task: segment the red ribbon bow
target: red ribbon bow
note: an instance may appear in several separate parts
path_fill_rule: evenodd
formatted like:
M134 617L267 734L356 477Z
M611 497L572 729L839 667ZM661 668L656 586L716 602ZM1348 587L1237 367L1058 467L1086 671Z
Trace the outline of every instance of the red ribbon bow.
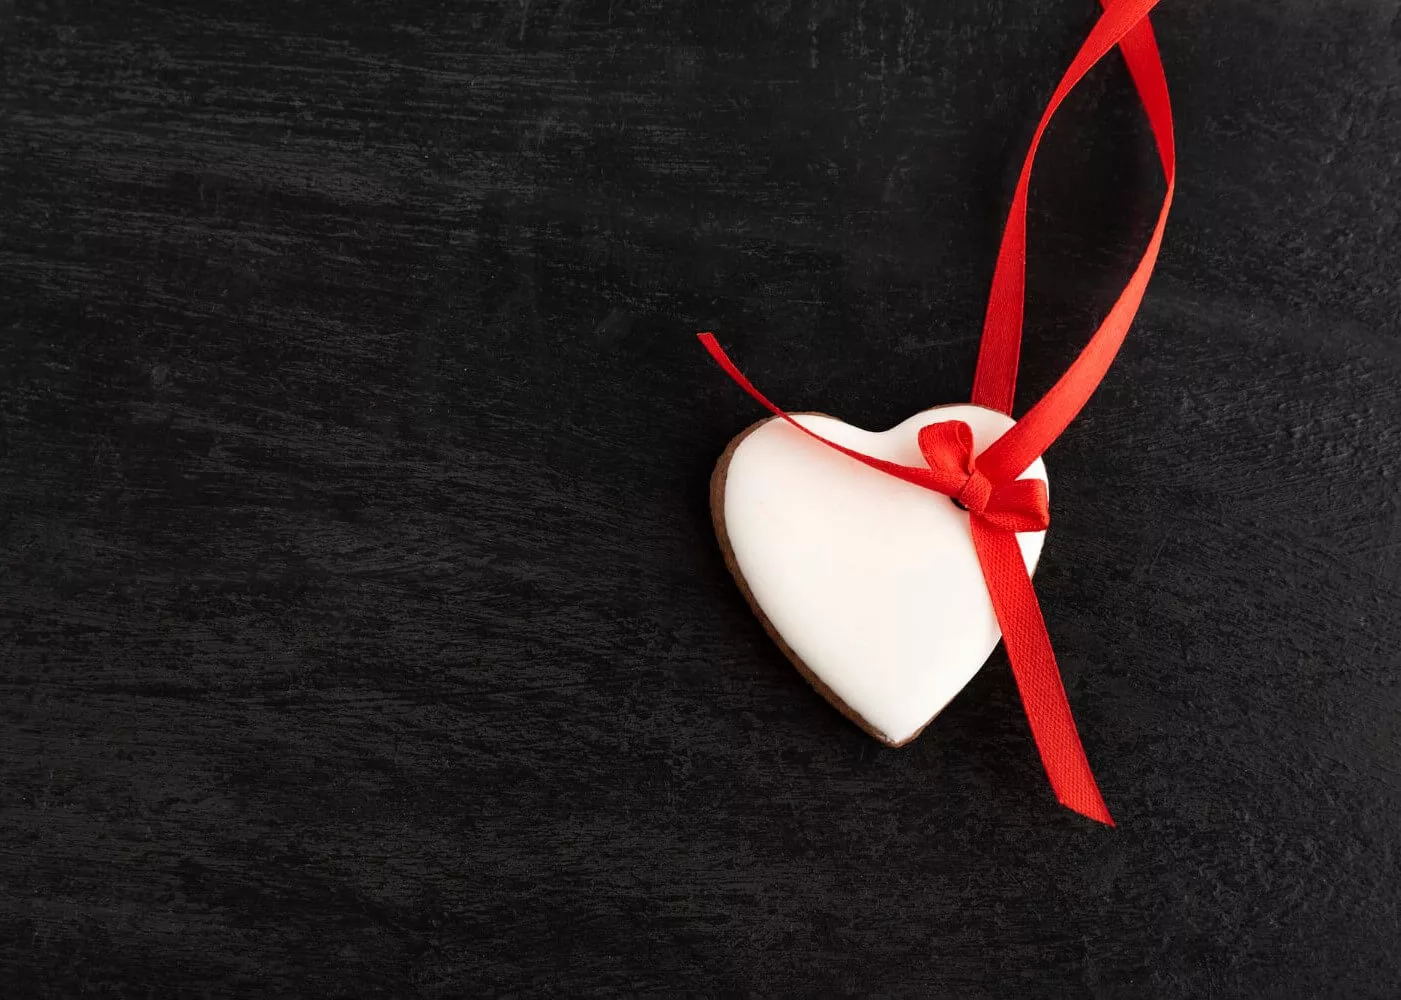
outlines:
M943 480L937 484L931 482L928 487L949 496L973 517L981 519L996 530L1016 532L1043 531L1050 525L1047 485L1040 479L1001 479L995 482L979 470L973 451L973 438L969 426L961 421L946 421L927 425L918 432L918 445L933 474Z
M1061 804L1103 823L1114 825L1085 757L1040 608L1016 538L1017 532L1044 530L1050 521L1045 482L1019 478L1073 420L1100 382L1121 345L1140 304L1159 251L1175 187L1175 158L1171 107L1157 45L1147 15L1159 0L1101 0L1104 10L1053 93L1034 134L1021 171L999 251L979 353L972 403L1009 414L1012 408L1020 348L1026 252L1026 209L1031 167L1045 128L1066 96L1096 62L1117 45L1122 52L1150 122L1167 184L1154 232L1127 285L1089 342L1058 382L998 440L975 457L970 429L959 420L930 424L919 431L919 445L927 467L906 466L865 455L816 435L770 402L740 373L709 332L698 336L724 370L759 403L807 435L870 467L952 498L970 513L970 531L1028 720L1052 788Z

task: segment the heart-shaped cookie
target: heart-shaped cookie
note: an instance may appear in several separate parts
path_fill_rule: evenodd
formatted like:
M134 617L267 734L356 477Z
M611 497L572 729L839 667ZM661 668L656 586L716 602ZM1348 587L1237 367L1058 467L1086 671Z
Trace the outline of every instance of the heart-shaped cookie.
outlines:
M972 541L968 515L949 498L887 475L837 452L775 417L751 426L732 441L717 464L711 487L712 516L726 561L757 616L787 656L819 692L856 723L887 745L900 746L912 740L974 676L1002 637ZM821 414L794 415L805 427L836 443L877 458L914 466L924 465L917 439L920 428L939 421L962 420L972 430L975 454L982 452L1014 424L1002 413L970 404L929 409L884 432L868 432ZM1027 532L1016 536L1029 573L1034 571L1046 532ZM1047 479L1044 464L1038 458L1021 477Z

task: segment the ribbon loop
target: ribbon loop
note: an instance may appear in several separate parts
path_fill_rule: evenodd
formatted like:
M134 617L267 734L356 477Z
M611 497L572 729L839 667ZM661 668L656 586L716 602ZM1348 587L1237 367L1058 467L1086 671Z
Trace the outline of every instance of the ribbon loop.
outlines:
M971 430L965 422L956 420L934 422L919 429L917 440L922 456L932 471L953 484L953 488L941 491L960 500L958 494L965 489L977 470L973 454L974 444Z

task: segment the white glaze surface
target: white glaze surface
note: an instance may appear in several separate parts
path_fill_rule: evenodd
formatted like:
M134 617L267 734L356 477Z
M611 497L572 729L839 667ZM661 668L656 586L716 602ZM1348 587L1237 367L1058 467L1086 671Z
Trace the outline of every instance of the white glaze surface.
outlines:
M755 601L798 658L851 709L892 744L910 739L969 682L1001 638L973 546L968 516L949 499L873 470L820 444L775 417L747 435L731 455L723 496L725 530L737 564ZM803 415L795 418L824 437L872 456L912 465L924 465L916 439L921 426L955 418L970 425L979 454L1013 424L1006 415L972 405L953 405L925 411L884 432L867 432L827 416ZM1029 570L1034 570L1046 534L1040 531L1017 536ZM1022 477L1047 478L1040 459Z

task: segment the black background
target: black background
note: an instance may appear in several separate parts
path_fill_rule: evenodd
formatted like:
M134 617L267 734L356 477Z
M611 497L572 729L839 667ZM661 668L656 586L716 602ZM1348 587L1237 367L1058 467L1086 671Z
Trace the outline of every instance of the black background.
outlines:
M0 968L12 996L370 996L1395 997L1401 985L1400 415L1401 16L1392 0L1167 2L1156 16L1177 117L1183 177L1163 256L1134 332L1097 397L1048 456L1058 505L1037 583L1090 757L1121 828L1103 830L1055 806L1001 652L914 746L882 750L815 695L763 634L725 571L707 519L706 478L728 438L761 414L702 354L693 332L713 327L753 378L780 402L881 429L926 406L966 399L1001 220L1034 119L1095 14L1091 2L865 0L155 3L5 0L0 148L0 658ZM1052 129L1033 191L1024 406L1062 371L1120 288L1146 238L1163 183L1118 56L1089 80Z

